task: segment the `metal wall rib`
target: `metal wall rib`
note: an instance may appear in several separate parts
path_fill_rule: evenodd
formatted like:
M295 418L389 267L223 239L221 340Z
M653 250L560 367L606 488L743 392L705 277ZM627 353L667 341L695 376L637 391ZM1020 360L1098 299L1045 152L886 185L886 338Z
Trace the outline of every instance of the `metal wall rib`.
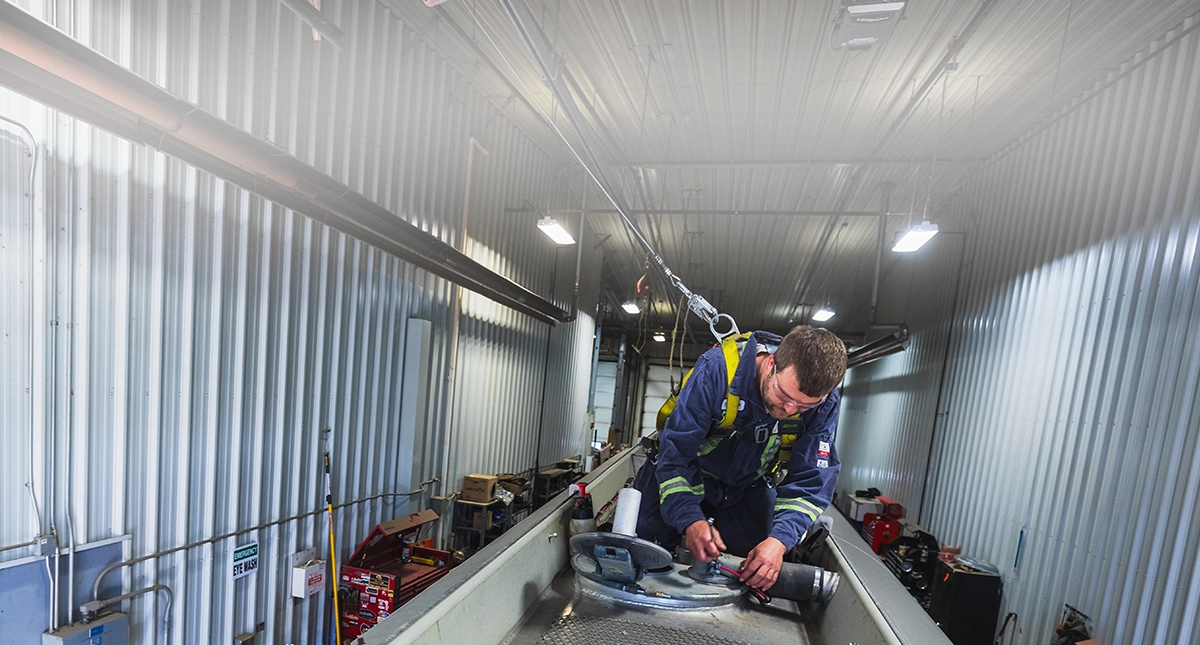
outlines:
M946 213L977 221L978 228L959 296L944 396L935 435L925 522L942 540L1001 567L1005 581L1004 611L1017 612L1018 642L1046 642L1066 603L1093 617L1093 635L1105 643L1200 643L1200 523L1195 519L1200 485L1200 409L1196 397L1200 368L1200 266L1196 262L1200 229L1200 114L1200 32L1193 17L1098 82L1096 87L988 163L946 206ZM901 466L917 471L917 461Z
M547 326L481 298L467 298L457 394L452 402L446 382L452 287L443 280L150 149L136 146L0 88L0 113L28 125L42 148L34 191L11 182L29 169L23 145L1 127L3 273L4 329L16 332L4 345L2 500L14 521L0 525L0 546L26 541L37 532L23 482L31 478L43 504L43 526L65 527L69 509L80 542L131 533L135 557L316 509L324 498L320 454L332 450L334 503L411 487L396 474L417 456L397 453L401 408L428 405L423 477L443 477L427 494L457 490L462 473L532 468L541 408L545 407L542 462L581 452L594 321L587 315L551 330L551 370L544 403L541 393ZM475 158L467 253L538 293L569 304L575 254L557 251L527 220L503 212L528 201L563 208L568 191L554 177L555 162L387 10L375 3L324 2L323 11L349 35L346 52L313 40L309 27L276 2L158 2L24 6L129 69L296 155L452 245L457 244L469 137L476 136L491 154ZM227 642L265 622L264 642L329 642L323 599L295 603L286 597L287 555L311 546L328 553L324 515L299 519L134 566L125 573L127 589L162 583L174 589L171 643ZM400 401L407 320L432 320L434 350L429 401ZM368 529L404 507L387 498L340 509L336 528L339 558L347 557ZM146 595L130 603L135 642L155 642L162 601ZM227 572L232 547L256 539L261 543L261 570L235 583ZM598 279L596 256L588 252L579 310L594 310ZM447 473L439 469L449 433L454 457ZM446 427L449 406L460 405L451 434ZM17 549L0 554L5 560L28 554Z

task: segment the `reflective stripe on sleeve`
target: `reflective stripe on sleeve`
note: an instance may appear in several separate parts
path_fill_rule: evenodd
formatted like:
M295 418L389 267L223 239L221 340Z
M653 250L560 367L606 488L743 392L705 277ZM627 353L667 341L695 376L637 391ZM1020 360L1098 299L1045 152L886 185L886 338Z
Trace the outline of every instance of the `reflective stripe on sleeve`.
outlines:
M664 502L668 495L681 492L687 492L693 495L704 496L704 487L702 483L692 487L685 478L681 476L670 479L664 482L660 485L660 505Z
M801 498L777 498L776 503L774 507L775 511L786 510L791 510L800 512L811 518L814 522L823 512L823 509Z

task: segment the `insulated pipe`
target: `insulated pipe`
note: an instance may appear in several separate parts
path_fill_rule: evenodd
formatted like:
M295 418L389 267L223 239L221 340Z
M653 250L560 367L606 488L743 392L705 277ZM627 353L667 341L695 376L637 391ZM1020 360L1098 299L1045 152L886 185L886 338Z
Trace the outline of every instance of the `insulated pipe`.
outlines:
M199 109L115 63L10 4L0 2L0 83L43 103L137 143L153 147L292 210L534 318L552 324L562 320L567 313L536 294L481 265L329 176L283 150Z
M188 118L192 111L182 113L138 91L133 87L115 82L106 75L98 74L61 50L52 49L34 33L28 33L6 20L0 22L0 40L5 51L63 80L125 109L156 128L182 141L208 150L217 157L234 161L240 168L271 179L290 188L295 188L299 180L294 174L276 167L274 163L263 155L247 151L222 133L205 130Z
M832 597L840 582L839 574L814 566L799 563L783 562L775 584L764 591L771 596L802 602L814 602L827 603ZM738 571L745 559L723 553L720 557L720 562L734 571Z

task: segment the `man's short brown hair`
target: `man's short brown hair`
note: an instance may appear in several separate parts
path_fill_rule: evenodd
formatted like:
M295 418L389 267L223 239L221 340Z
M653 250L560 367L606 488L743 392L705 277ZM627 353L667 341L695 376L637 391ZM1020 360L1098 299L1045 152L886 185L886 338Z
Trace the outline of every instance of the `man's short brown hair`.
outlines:
M774 358L778 370L782 371L789 367L793 367L798 380L798 387L803 394L813 397L824 396L840 383L846 370L847 354L842 340L830 331L805 325L800 325L792 329L782 340Z

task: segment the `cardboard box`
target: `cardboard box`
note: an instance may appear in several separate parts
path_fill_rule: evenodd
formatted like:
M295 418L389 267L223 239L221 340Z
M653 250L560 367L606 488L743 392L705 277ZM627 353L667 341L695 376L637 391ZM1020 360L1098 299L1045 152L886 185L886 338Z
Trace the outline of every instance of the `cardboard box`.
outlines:
M437 513L431 509L425 509L420 512L392 519L379 525L385 534L406 533L414 530L425 524L438 519L439 517Z
M464 476L462 488L462 499L469 501L489 503L494 497L494 490L499 477L492 475L473 474Z
M488 529L492 527L492 513L487 509L480 511L476 511L473 515L472 528L478 530Z

